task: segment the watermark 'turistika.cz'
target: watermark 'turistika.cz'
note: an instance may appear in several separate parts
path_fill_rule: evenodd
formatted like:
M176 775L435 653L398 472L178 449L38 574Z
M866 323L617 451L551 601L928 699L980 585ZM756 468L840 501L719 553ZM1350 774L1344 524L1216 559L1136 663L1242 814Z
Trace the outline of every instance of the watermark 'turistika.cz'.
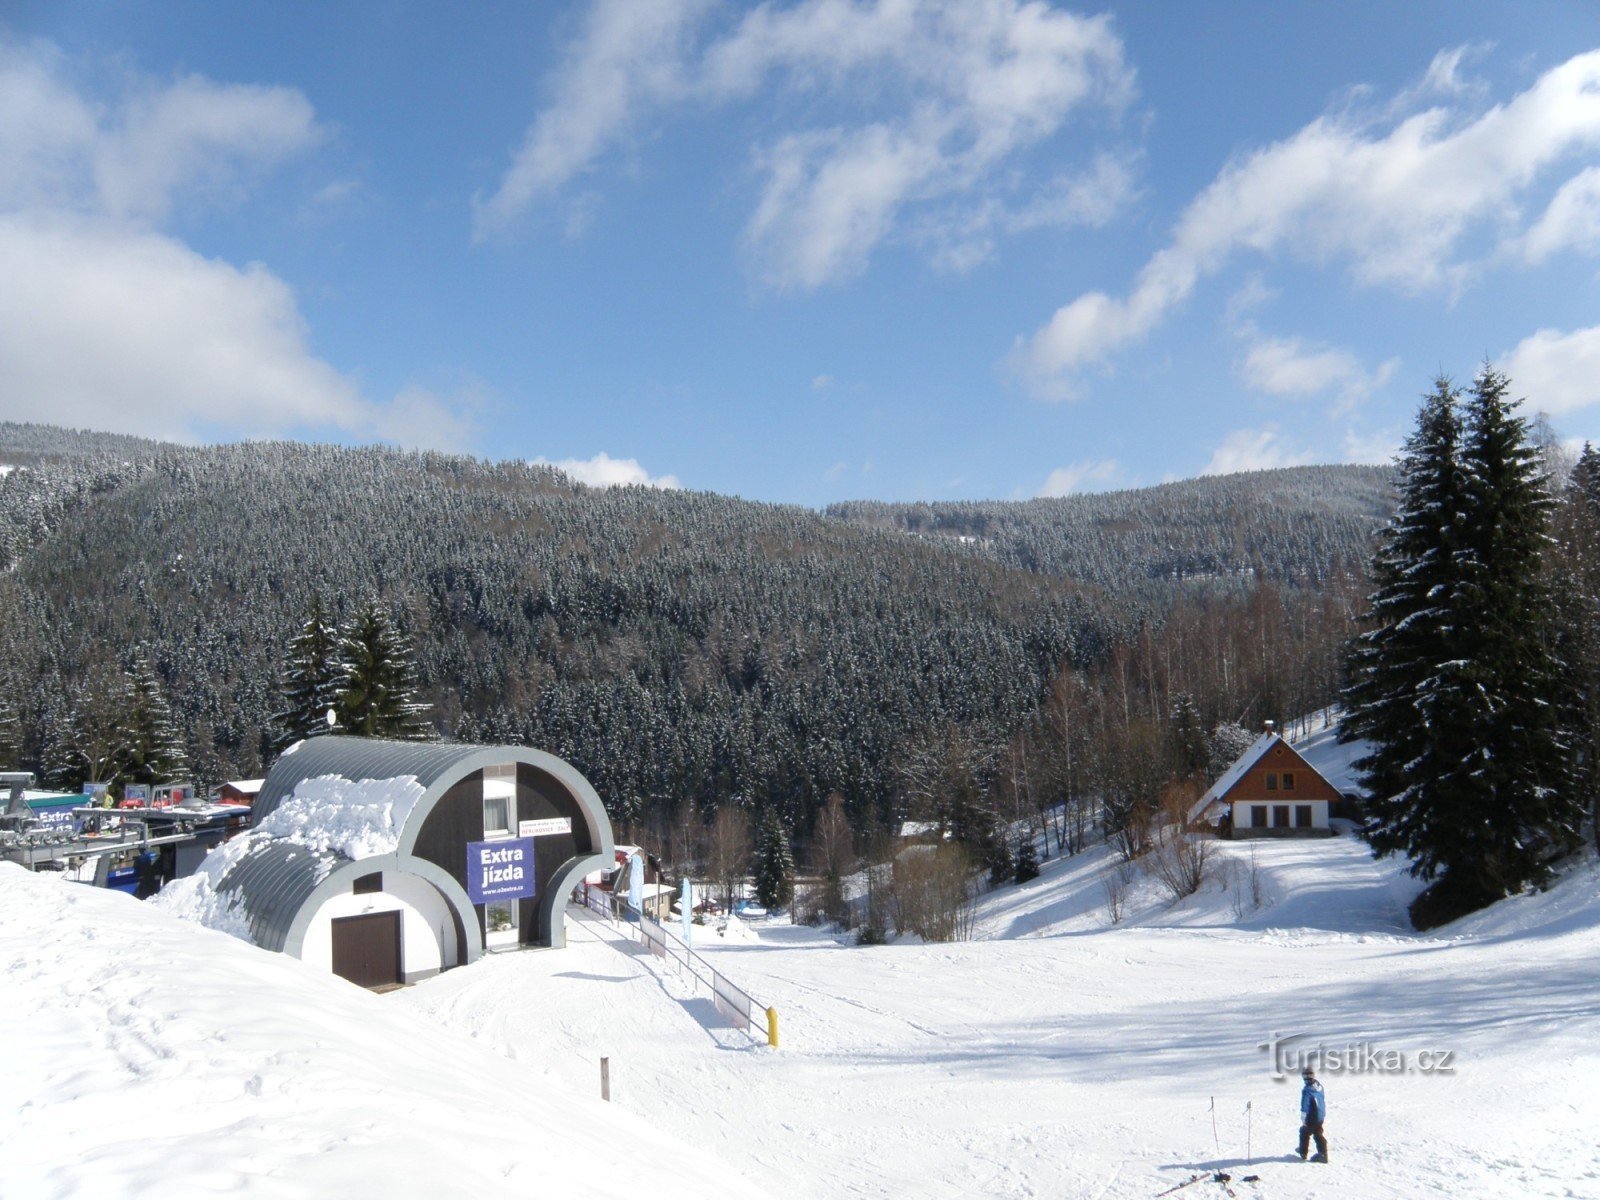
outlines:
M1270 1060L1273 1079L1279 1081L1298 1076L1307 1066L1319 1075L1358 1074L1453 1074L1455 1070L1455 1052L1451 1050L1425 1049L1409 1052L1397 1049L1380 1047L1368 1041L1353 1042L1340 1046L1330 1046L1320 1042L1312 1042L1307 1034L1282 1035L1272 1032L1257 1048L1266 1051Z

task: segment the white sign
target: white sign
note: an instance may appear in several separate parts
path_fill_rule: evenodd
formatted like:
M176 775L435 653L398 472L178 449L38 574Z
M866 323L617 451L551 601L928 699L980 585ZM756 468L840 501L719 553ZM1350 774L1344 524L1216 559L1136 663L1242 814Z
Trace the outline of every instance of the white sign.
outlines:
M572 829L571 818L545 818L547 819L524 820L519 822L518 833L520 837L530 837L565 834L570 834Z

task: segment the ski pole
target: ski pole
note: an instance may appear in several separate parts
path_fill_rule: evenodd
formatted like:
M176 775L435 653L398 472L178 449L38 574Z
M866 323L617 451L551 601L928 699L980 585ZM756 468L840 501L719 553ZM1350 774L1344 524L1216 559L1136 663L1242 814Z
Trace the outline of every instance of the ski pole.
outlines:
M1220 1139L1218 1134L1216 1117L1215 1100L1214 1096L1210 1098L1210 1110L1213 1127L1214 1141L1219 1159L1221 1158L1220 1149Z
M1246 1109L1247 1117L1247 1166L1253 1165L1252 1135L1253 1115L1253 1101L1247 1101Z

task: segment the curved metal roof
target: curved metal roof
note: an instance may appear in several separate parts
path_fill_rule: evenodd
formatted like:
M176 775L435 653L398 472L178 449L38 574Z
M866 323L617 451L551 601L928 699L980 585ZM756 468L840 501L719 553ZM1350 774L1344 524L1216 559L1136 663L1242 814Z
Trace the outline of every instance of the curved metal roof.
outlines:
M230 867L216 885L219 894L234 896L250 927L252 941L262 948L278 951L284 950L290 928L302 907L325 878L350 860L332 851L317 850L286 839L270 839L252 848L244 857Z
M253 806L252 823L257 823L293 793L298 784L308 779L334 775L355 781L413 777L427 790L448 773L464 774L467 761L482 756L487 761L515 761L527 756L527 749L430 742L398 741L329 735L304 740L293 751L282 755L270 770Z
M468 928L468 957L475 957L476 919L467 893L444 873L412 855L418 835L431 810L451 786L482 768L510 763L529 764L545 772L567 791L587 825L591 850L566 861L553 877L540 907L540 923L554 944L561 944L562 926L554 910L582 874L612 857L613 834L602 802L582 774L561 758L528 747L397 741L328 735L306 740L280 757L268 774L253 808L252 824L258 826L306 781L331 776L357 782L412 778L424 792L406 816L393 853L357 861L332 851L315 850L291 837L269 838L228 869L217 890L237 894L257 945L298 954L308 908L330 886L332 875L375 870L379 862L431 879Z

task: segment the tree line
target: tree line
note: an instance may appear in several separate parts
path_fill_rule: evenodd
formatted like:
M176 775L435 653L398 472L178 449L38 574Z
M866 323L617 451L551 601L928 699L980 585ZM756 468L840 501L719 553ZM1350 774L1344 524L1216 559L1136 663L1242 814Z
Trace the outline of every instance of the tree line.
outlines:
M1095 584L1023 565L971 545L806 510L689 492L584 488L549 468L444 455L280 443L185 448L3 425L0 457L25 464L0 480L0 636L20 763L67 779L91 768L75 755L99 707L123 710L119 679L142 656L166 700L190 769L202 783L263 773L287 739L325 726L328 707L344 729L388 729L357 714L344 649L328 653L362 619L383 621L408 647L415 680L397 688L431 737L538 745L570 760L593 781L623 831L661 845L703 840L722 810L741 811L755 830L776 823L804 862L817 846L816 821L838 803L860 845L893 831L940 778L982 811L949 813L982 853L1004 860L987 816L1115 790L1132 810L1160 800L1151 762L1193 764L1230 730L1330 702L1337 686L1330 647L1348 620L1348 577L1294 556L1332 545L1338 562L1359 562L1387 507L1366 469L1269 473L1262 515L1242 517L1248 489L1233 480L1199 481L1182 493L1186 543L1207 545L1207 571L1174 573L1158 527L1175 504L1172 488L1118 497L1113 521L1064 514L1074 545L1097 541L1093 561L1121 564ZM1272 522L1307 532L1276 558L1261 558L1256 531ZM324 668L306 668L310 627L318 627Z

